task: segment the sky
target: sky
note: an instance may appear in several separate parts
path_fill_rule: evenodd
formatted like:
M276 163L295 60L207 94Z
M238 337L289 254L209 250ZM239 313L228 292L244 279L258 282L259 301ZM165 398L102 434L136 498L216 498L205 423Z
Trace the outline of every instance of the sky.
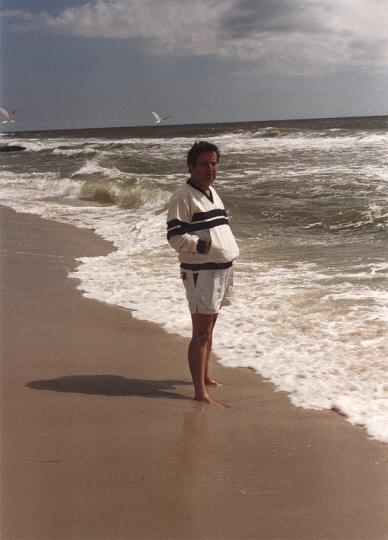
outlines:
M77 0L1 0L0 89L0 106L16 112L16 124L3 130L34 130L148 125L153 123L152 109L163 115L171 115L170 124L209 123L328 117L388 115L388 0L92 0L88 2Z

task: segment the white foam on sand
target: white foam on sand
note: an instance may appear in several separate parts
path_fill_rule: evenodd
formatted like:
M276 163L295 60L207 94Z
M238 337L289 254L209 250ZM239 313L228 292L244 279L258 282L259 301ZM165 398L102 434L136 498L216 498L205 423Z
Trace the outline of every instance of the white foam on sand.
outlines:
M365 426L370 435L388 443L388 387L386 376L388 293L373 288L373 276L388 277L387 263L360 266L353 272L341 274L311 264L239 263L235 265L236 273L236 288L233 308L223 310L217 324L215 350L222 364L232 367L250 367L273 382L279 390L287 391L294 405L314 409L334 409L345 415L350 422ZM71 275L81 280L80 287L87 296L132 310L133 317L162 325L167 331L189 337L191 325L176 259L164 240L165 213L152 213L150 205L146 220L143 212L139 212L120 234L121 240L105 220L103 236L111 239L115 237L118 250L106 257L80 258L81 266Z

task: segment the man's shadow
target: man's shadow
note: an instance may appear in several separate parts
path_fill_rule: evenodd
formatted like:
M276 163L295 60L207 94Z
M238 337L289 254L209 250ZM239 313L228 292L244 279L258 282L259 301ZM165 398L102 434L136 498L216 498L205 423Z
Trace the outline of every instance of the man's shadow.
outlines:
M142 396L152 398L187 399L191 398L179 394L173 391L177 385L191 385L191 383L186 381L172 380L157 380L129 379L121 376L106 374L108 375L71 375L48 380L40 380L32 381L26 384L27 387L36 390L44 390L67 393L77 393L93 395L116 396Z

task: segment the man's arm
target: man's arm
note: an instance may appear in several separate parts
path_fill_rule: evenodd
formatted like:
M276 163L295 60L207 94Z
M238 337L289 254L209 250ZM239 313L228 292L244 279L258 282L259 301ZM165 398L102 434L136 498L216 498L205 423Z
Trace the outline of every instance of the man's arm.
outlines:
M172 248L179 253L199 253L206 254L210 249L211 242L202 240L195 235L190 233L191 217L188 203L183 197L173 196L170 203L167 216L167 239Z

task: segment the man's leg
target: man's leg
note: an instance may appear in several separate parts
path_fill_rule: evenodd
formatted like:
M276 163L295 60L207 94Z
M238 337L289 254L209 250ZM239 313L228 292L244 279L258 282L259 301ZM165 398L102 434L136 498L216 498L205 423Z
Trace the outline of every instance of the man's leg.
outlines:
M209 314L204 314L194 313L192 317L193 335L189 347L188 356L189 366L193 381L195 392L194 400L203 401L209 403L218 404L211 399L207 392L205 378L211 348L212 338L212 334L217 315Z
M207 345L206 357L205 376L205 384L208 385L218 387L222 386L222 385L218 383L213 379L211 378L209 368L210 357L212 348L212 340L214 327L218 316L218 314L214 314L213 317L212 330L210 338Z

